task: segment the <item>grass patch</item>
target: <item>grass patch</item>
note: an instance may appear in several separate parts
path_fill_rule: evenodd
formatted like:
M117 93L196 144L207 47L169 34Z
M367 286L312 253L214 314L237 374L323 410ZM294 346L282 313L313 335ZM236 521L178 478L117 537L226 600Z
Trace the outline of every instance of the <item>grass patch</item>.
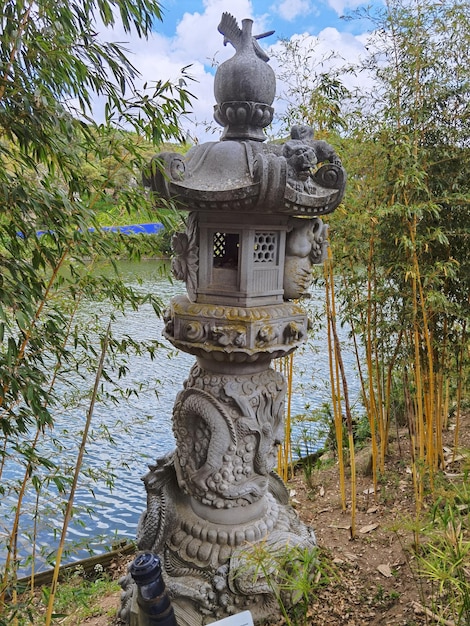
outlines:
M55 616L60 618L60 623L65 626L77 626L82 624L85 619L95 616L108 614L110 617L116 614L118 601L115 607L104 606L102 602L103 598L111 596L121 591L119 583L97 565L94 572L90 575L85 575L84 571L78 566L71 575L59 584L56 595L54 607ZM41 603L47 606L49 591L49 587L43 587L41 591Z

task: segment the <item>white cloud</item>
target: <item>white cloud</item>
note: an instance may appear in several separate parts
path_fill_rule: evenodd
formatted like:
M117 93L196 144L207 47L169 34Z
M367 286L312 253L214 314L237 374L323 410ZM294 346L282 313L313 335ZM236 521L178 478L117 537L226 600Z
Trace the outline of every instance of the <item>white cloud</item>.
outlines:
M274 132L279 132L280 126L279 120L286 109L287 102L292 103L298 99L288 94L292 87L301 89L311 75L313 84L315 75L327 72L335 72L345 87L352 92L370 93L374 83L371 73L365 72L356 73L344 71L345 66L359 66L367 53L365 46L367 38L362 35L358 36L329 27L324 29L316 36L306 33L293 35L290 40L295 50L296 62L289 58L289 66L292 70L286 78L286 83L280 77L286 73L286 66L279 67L277 59L283 50L283 42L278 42L271 47L271 63L278 78L277 83L277 99L275 103L276 115L275 119ZM294 77L295 70L299 78L297 82Z
M312 8L309 0L283 0L282 2L276 5L273 5L272 9L278 13L282 19L292 22L300 16L305 15L312 12Z
M187 58L195 58L207 65L216 56L216 61L221 62L233 54L229 45L224 51L223 39L217 28L223 12L227 10L226 0L205 0L203 13L185 13L177 27L175 42L180 51L185 53ZM238 0L230 9L230 13L240 22L244 18L252 16L252 8L250 0Z
M195 81L187 81L187 88L197 99L192 100L192 114L189 121L184 122L190 135L201 141L217 139L223 130L213 120L213 107L215 103L213 92L213 75L215 71L214 64L219 64L233 55L234 51L231 45L223 46L223 36L217 30L222 14L227 8L226 0L204 0L204 12L184 13L177 26L175 36L170 39L155 33L149 42L143 42L133 38L128 47L133 51L132 61L142 74L142 81L151 84L159 79L177 81L181 75L181 68L190 65L187 72ZM241 19L250 18L254 21L253 32L257 34L266 31L266 15L254 16L252 2L248 0L237 0L228 10L236 19L241 27ZM206 128L208 124L213 124L208 134ZM114 41L121 36L114 33Z

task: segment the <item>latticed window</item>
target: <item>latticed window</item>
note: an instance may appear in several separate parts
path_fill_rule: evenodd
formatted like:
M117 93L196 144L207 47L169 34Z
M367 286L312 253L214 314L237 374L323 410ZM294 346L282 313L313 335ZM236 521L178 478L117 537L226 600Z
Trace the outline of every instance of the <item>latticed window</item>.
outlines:
M254 263L275 263L276 261L277 242L278 234L275 232L261 232L255 233L254 248Z
M213 237L213 259L214 267L238 267L239 245L239 234L230 233L216 232Z

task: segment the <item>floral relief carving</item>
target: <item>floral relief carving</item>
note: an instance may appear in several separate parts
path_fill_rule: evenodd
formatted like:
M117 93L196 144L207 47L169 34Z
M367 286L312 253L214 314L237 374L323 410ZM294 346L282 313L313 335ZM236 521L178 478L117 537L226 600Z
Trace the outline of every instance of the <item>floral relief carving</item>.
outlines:
M195 299L198 281L198 239L197 214L193 212L189 214L186 225L186 233L178 232L173 236L172 245L174 252L174 256L172 260L172 271L176 279L185 281L188 295L191 299Z

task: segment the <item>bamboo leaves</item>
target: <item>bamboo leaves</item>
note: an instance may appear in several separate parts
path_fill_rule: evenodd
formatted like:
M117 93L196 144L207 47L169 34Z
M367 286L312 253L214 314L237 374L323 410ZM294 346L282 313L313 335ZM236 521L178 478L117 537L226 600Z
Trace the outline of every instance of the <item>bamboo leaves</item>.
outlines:
M468 264L470 190L465 176L469 175L468 89L470 85L468 63L461 64L461 51L469 48L469 8L459 1L440 3L421 0L408 4L388 0L384 14L375 14L376 35L370 69L380 57L381 63L376 65L376 76L381 85L382 98L373 112L369 108L350 131L360 144L360 149L344 141L346 153L342 155L352 181L345 204L348 210L332 217L331 236L337 270L344 277L340 288L341 314L350 322L356 349L363 345L366 352L366 364L360 368L365 405L370 421L377 468L382 468L388 444L391 419L409 431L418 509L421 505L424 485L443 466L442 431L448 423L448 411L453 402L461 403L469 357L463 357L462 344L468 345L468 330L457 337L450 328L468 329L470 275ZM451 33L448 40L442 36L453 23L460 38Z
M123 45L106 41L106 27L120 24L126 33L133 29L141 37L148 37L161 14L156 0L123 0L118 7L106 0L82 0L74 3L45 1L37 3L21 0L0 3L0 260L0 475L6 497L1 506L15 506L13 519L2 507L2 522L8 519L1 543L7 560L1 563L0 618L18 615L16 606L6 609L6 590L15 587L18 569L27 563L20 549L20 538L32 532L33 562L37 555L36 531L45 522L36 509L32 531L28 529L30 506L41 503L44 487L56 484L56 512L61 510L67 473L73 474L74 457L66 449L66 468L42 452L44 440L50 438L56 447L65 446L55 429L58 415L91 391L90 374L99 355L99 339L102 333L102 315L112 319L127 306L137 308L148 300L158 314L162 307L157 296L144 294L125 285L113 268L99 271L95 268L100 259L112 259L116 247L101 231L98 210L119 196L126 211L148 211L149 201L136 183L150 147L146 140L180 137L178 121L190 98L182 87L165 80L145 90L137 88L138 76ZM126 353L147 350L146 342L115 338L109 332L107 357L100 375L103 385L94 394L115 401L131 392L122 381L126 371ZM90 296L104 304L86 327L81 323L79 308ZM101 125L91 119L98 96L109 114ZM128 240L122 244L132 255L136 245ZM158 346L152 341L148 347L153 355ZM84 383L86 391L78 392L77 381ZM162 207L171 212L173 207L162 203Z

